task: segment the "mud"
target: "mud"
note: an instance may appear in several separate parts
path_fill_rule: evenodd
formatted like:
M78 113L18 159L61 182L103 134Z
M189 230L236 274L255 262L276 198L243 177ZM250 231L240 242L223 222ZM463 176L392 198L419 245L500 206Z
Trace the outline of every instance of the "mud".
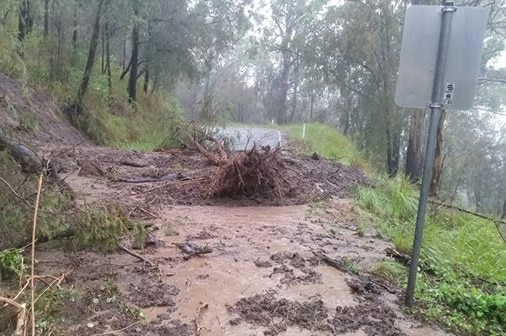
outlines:
M161 281L156 282L148 279L135 284L130 282L129 295L129 301L138 307L142 308L155 307L167 307L167 312L172 312L172 308L175 307L175 303L173 299L179 294L179 289L175 286L164 283Z
M292 301L285 299L276 299L274 295L262 295L258 294L252 297L240 299L234 306L228 308L230 313L237 314L239 318L234 319L232 323L235 324L245 321L251 324L260 325L267 328L263 335L276 335L287 330L287 327L297 326L298 328L314 331L321 331L330 330L327 322L328 312L322 300L316 298L301 303L297 301Z
M31 89L15 79L0 73L0 120L2 120L2 128L9 136L19 140L29 141L33 144L37 144L44 147L50 144L63 144L67 150L69 145L90 144L90 141L76 129L69 126L64 115L60 110L59 103L55 98L43 91Z
M278 299L272 294L257 295L247 298L243 298L229 308L229 312L238 316L229 323L236 325L244 322L265 327L264 335L277 335L291 327L296 327L314 332L325 332L336 335L363 330L366 335L373 336L381 336L388 335L397 336L406 335L395 325L396 315L394 311L380 302L369 302L352 307L346 306L339 306L332 310L325 306L324 302L318 297L302 302L287 300L283 298Z
M390 291L376 283L369 271L373 265L385 258L384 249L392 244L378 239L374 229L359 235L352 197L358 186L369 183L361 171L335 162L294 156L287 153L284 160L287 167L286 177L295 191L285 198L266 198L260 195L239 199L211 198L208 183L216 170L198 152L177 150L155 153L143 153L92 146L81 134L64 122L52 98L40 91L30 91L26 96L20 83L0 74L0 114L5 128L32 140L41 154L60 163L62 176L75 192L77 204L116 201L134 217L150 225L150 241L156 243L138 252L155 266L146 265L130 255L118 251L108 254L86 251L72 253L48 244L37 244L36 274L59 276L63 273L68 274L61 288L68 291L53 314L58 317L58 326L50 334L63 336L112 335L234 336L267 335L299 336L328 335L445 335L441 330L423 326L404 314L398 303L400 291ZM335 260L347 261L359 275L340 270L320 262L313 252L322 253ZM36 116L36 131L30 130L8 111L12 109L25 110ZM212 253L189 258L178 246L188 243L209 247ZM176 175L178 180L153 182L151 178Z
M94 200L98 189L103 191L102 197L106 196L113 200L121 200L125 194L138 201L130 204L131 208L140 207L150 212L168 205L223 205L230 206L285 205L304 204L314 200L322 200L331 197L351 197L357 187L369 183L364 174L354 167L348 167L336 162L327 160L313 160L309 157L296 157L288 153L285 153L286 179L291 185L291 193L281 198L263 194L256 194L230 199L210 195L210 185L212 178L217 172L217 168L209 164L200 153L189 150L176 150L152 153L138 153L127 151L85 146L78 146L66 151L62 145L54 148L40 148L49 157L58 157L62 170L69 173L62 174L86 199ZM179 178L173 181L151 181L154 179L171 174ZM146 183L129 183L124 181L138 181L142 177ZM131 162L140 163L132 167Z
M327 202L325 207L290 206L286 207L194 207L176 206L159 211L157 219L149 220L154 229L152 233L160 243L155 248L139 252L158 266L150 267L123 253L103 255L90 252L72 255L52 250L38 251L40 262L37 272L43 274L58 274L73 267L74 271L67 279L67 284L95 289L93 298L100 298L98 305L89 299L78 304L84 309L76 313L80 318L72 323L72 329L80 331L61 335L89 335L121 329L137 323L117 335L197 335L195 321L199 322L201 336L244 335L381 335L396 335L400 330L407 335L443 335L438 330L423 328L402 313L397 303L400 297L369 281L368 267L383 259L383 248L389 244L376 238L373 232L360 238L351 223L352 201L340 199ZM319 261L311 251L320 251L336 259L344 257L355 258L362 277L342 272ZM188 259L174 244L185 242L189 238L213 249L213 253ZM111 282L117 286L116 302L108 302L108 287ZM164 232L168 225L180 234L167 236ZM345 218L334 216L342 210L349 214L344 223L339 224ZM145 320L139 321L133 312L139 310L144 314ZM208 304L208 309L196 314L202 304Z

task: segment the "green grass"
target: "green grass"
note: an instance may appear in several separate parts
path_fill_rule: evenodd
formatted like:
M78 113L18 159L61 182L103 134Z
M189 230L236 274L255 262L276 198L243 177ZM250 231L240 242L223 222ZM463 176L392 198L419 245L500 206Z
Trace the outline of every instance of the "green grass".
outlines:
M420 273L416 295L418 311L426 317L442 324L451 330L468 335L501 335L505 333L506 317L506 246L500 237L493 222L458 212L435 208L429 210L424 231L420 267ZM406 179L400 177L392 179L384 178L377 181L375 189L364 188L359 191L357 198L357 206L360 214L370 214L367 218L383 236L391 240L398 251L408 254L411 252L417 208L417 198L418 192ZM404 285L407 269L402 265L383 262L374 268L373 272L397 284Z
M148 151L179 147L186 136L185 119L181 108L167 92L143 94L139 84L138 100L134 107L127 103L127 80L118 80L122 70L120 66L113 62L112 67L112 93L110 94L106 75L101 73L99 55L97 57L87 93L84 99L84 113L75 122L95 143L115 147ZM70 46L64 46L62 58L63 62L57 67L58 75L50 64L54 61L55 41L43 38L40 32L34 30L24 42L24 57L20 57L17 52L19 46L16 36L15 21L6 26L0 26L0 71L21 80L26 87L36 87L53 95L57 100L56 106L68 106L73 103L82 75L86 61L87 49L84 47L78 51L73 65L70 61L72 57L72 50ZM14 111L19 117L20 123L30 129L34 129L38 126L31 112Z
M345 136L333 127L319 123L310 123L306 125L305 139L302 139L302 135L303 125L299 124L293 124L281 127L282 129L286 131L291 139L303 141L305 151L310 153L315 152L324 157L330 159L337 160L345 164L355 166L366 169L368 165L353 143Z

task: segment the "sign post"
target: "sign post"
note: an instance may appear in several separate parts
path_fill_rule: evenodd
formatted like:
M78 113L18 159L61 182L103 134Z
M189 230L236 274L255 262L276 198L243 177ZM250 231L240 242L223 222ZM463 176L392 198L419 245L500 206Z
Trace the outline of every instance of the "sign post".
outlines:
M426 210L431 178L435 157L437 129L442 107L443 99L443 90L448 52L448 48L453 16L456 10L452 3L447 2L442 9L442 21L435 75L431 102L429 106L431 110L430 115L430 122L425 154L422 182L415 229L415 235L413 244L408 284L406 295L406 306L412 306L414 298L414 294L421 247Z
M430 108L430 122L425 152L424 165L411 259L405 302L408 307L413 305L415 288L423 234L430 183L435 157L437 130L442 109L470 109L472 106L481 57L481 52L488 14L488 9L473 7L455 7L453 1L444 1L443 6L410 6L406 15L403 37L399 75L395 99L397 104L405 107Z

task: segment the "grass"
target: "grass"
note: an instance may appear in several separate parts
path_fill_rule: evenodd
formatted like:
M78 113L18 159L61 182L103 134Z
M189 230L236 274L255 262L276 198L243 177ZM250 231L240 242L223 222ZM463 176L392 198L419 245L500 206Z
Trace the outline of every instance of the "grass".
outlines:
M310 153L315 152L324 157L330 159L337 160L347 165L355 166L364 169L368 169L368 165L361 153L359 153L356 147L349 139L334 128L330 126L319 123L310 123L306 125L305 139L302 139L303 124L293 124L282 127L288 134L291 139L303 141L305 151Z
M427 318L440 323L450 330L467 335L503 335L506 330L506 246L498 234L493 222L445 209L430 209L426 221L421 257L419 278L416 296L418 300L416 310ZM368 218L383 236L391 240L398 251L407 254L411 252L417 208L417 190L404 178L398 177L393 179L379 178L375 189L364 188L359 191L357 198L359 213L373 215ZM405 266L391 262L383 262L374 267L373 272L398 285L405 285L407 269Z

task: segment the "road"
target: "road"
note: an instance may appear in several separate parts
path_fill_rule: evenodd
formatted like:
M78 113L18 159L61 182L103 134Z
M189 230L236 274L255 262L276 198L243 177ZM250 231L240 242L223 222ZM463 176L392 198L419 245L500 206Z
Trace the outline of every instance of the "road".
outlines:
M280 146L284 146L286 143L286 134L283 132L276 129L269 128L247 127L228 127L221 130L220 133L227 137L231 137L233 139L232 143L233 150L240 150L251 149L254 143L264 146L269 146L273 148Z

